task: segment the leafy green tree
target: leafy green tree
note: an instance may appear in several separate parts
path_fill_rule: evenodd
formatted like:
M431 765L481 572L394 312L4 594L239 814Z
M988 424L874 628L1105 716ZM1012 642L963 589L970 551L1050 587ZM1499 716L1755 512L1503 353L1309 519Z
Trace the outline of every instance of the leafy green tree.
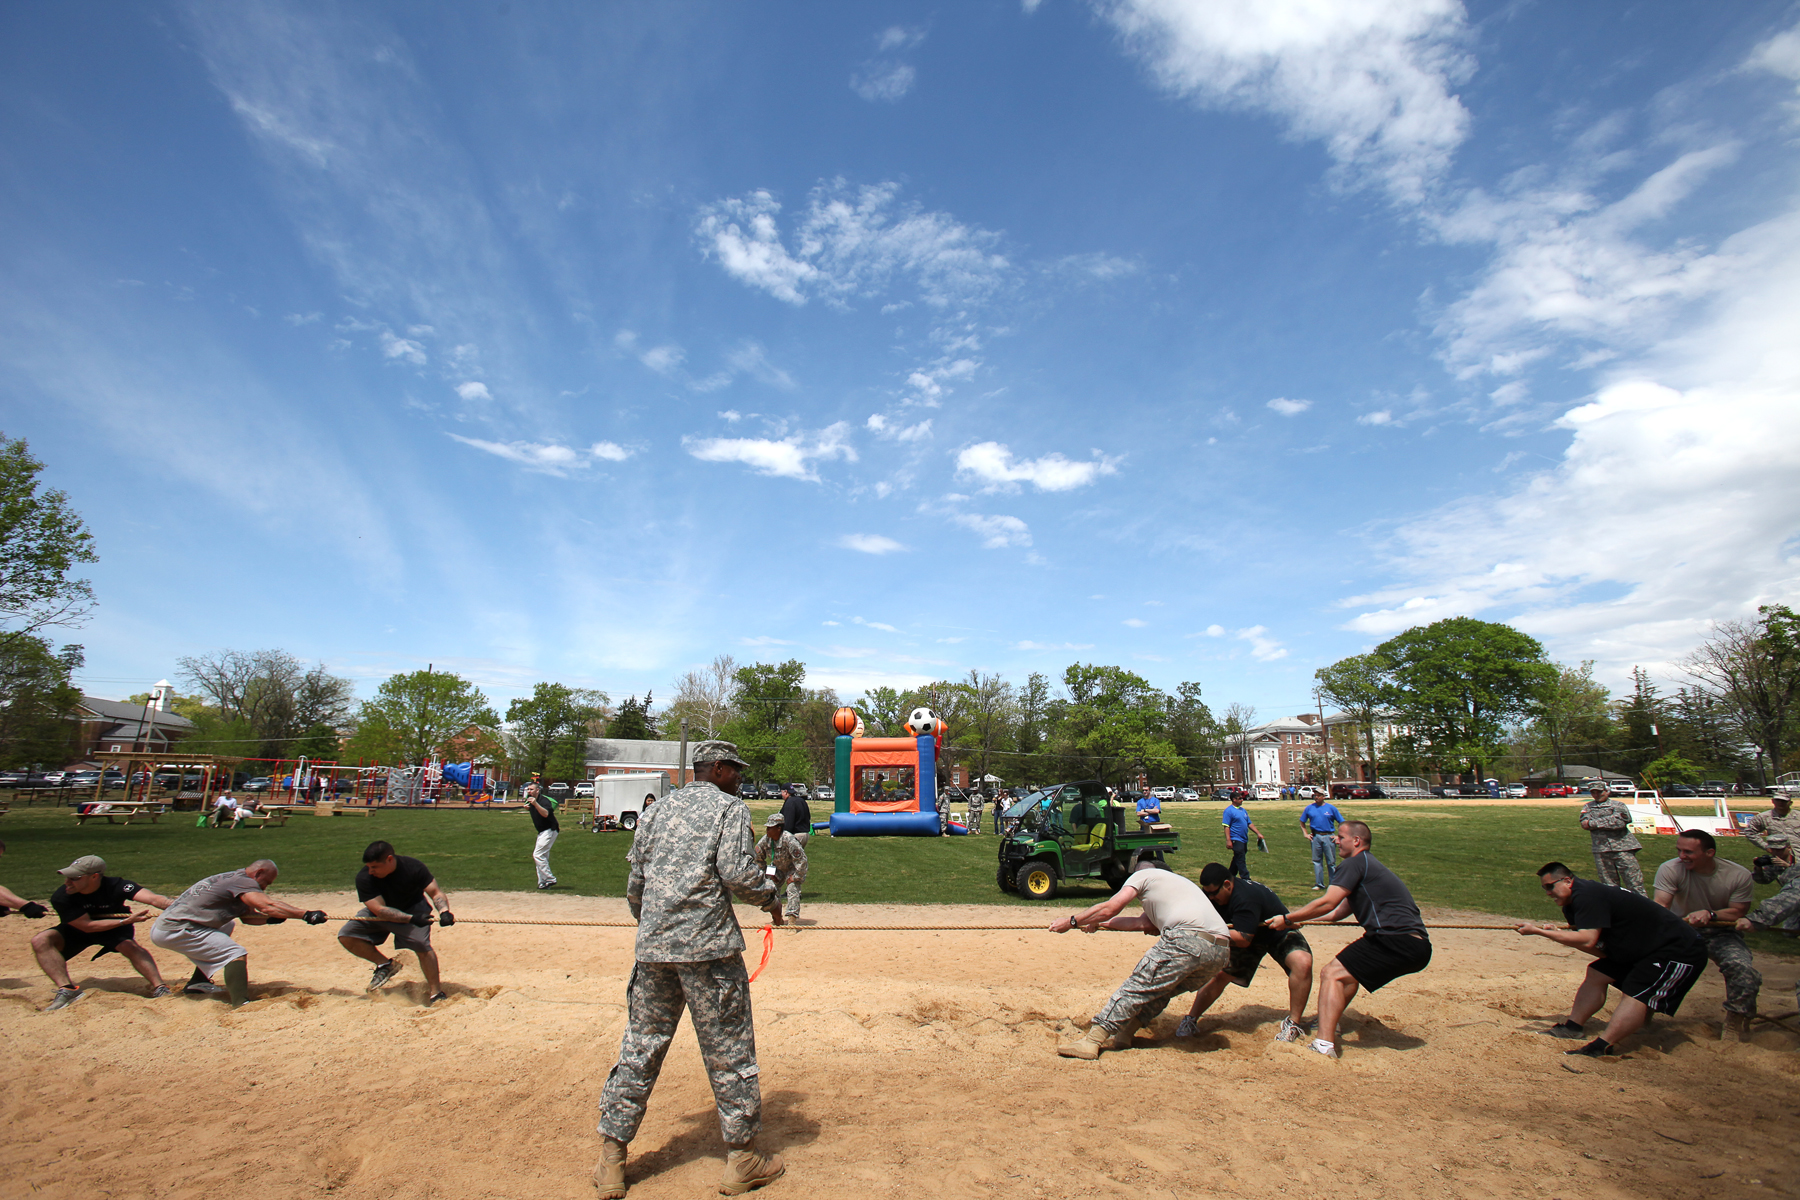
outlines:
M1536 640L1510 626L1458 616L1411 629L1381 644L1374 653L1385 663L1383 698L1386 707L1396 710L1438 764L1466 764L1480 777L1486 764L1501 754L1508 724L1522 718L1556 673Z
M1671 784L1695 784L1701 779L1699 766L1677 753L1668 753L1645 765L1641 773L1647 782L1657 789L1667 788Z
M609 698L601 691L571 688L557 683L541 682L534 685L532 696L516 698L507 707L504 740L509 777L523 781L535 771L555 780L585 777L587 739L591 722L601 717Z
M1527 710L1532 722L1531 729L1547 744L1556 767L1555 779L1563 780L1563 767L1574 747L1595 748L1609 738L1608 690L1593 679L1594 660L1585 660L1577 667L1556 663L1556 674L1543 685Z
M173 697L170 708L196 723L191 747L198 752L276 759L300 757L332 759L338 757L339 729L349 724L354 704L354 685L350 680L330 674L321 663L309 668L286 650L270 649L249 652L223 650L177 660L180 673L208 702L196 712L183 708L196 698Z
M491 728L500 723L484 694L473 684L455 673L429 670L393 675L381 684L374 698L362 704L356 733L344 752L347 757L367 758L391 764L421 764L471 726Z
M804 695L805 664L791 659L780 664L755 663L738 668L734 676L736 686L731 705L735 716L724 726L721 736L736 743L744 760L751 765L751 777L762 780L775 779L778 749L788 751L782 765L786 770L804 769L802 743L798 736L782 739L799 718Z
M60 489L39 490L43 464L31 456L25 439L9 439L0 433L0 644L25 639L43 628L79 625L93 606L93 592L87 580L69 578L78 564L97 562L92 535ZM23 649L24 661L35 656Z
M992 770L996 757L1011 738L1016 717L1016 699L1014 689L996 673L983 674L977 670L971 670L967 678L955 686L960 691L963 726L959 738L973 763L972 775L977 787Z
M1183 781L1212 782L1216 764L1222 752L1222 736L1220 728L1209 707L1201 698L1201 685L1196 682L1182 682L1168 707L1168 733L1177 753L1186 762L1187 770Z
M1373 781L1378 775L1376 724L1383 712L1385 691L1389 664L1376 652L1348 657L1315 672L1316 686L1321 697L1347 715L1357 735L1346 748L1355 762L1354 778Z
M1185 765L1168 735L1167 697L1138 675L1121 667L1075 664L1066 669L1062 680L1068 698L1059 708L1060 718L1049 742L1074 773L1122 783L1140 764L1155 782L1180 780Z
M856 706L864 719L865 731L868 736L884 737L903 736L902 726L913 705L907 702L911 693L903 694L893 688L885 686L867 690Z
M624 740L651 740L657 735L650 713L653 697L647 692L642 702L634 695L620 705L607 724L607 737Z
M1800 616L1784 605L1760 606L1758 622L1725 622L1682 664L1685 670L1713 692L1732 715L1741 735L1760 750L1770 768L1780 774L1788 749L1796 744L1796 717L1800 715Z
M69 677L84 664L83 647L69 644L56 651L47 639L27 632L0 639L0 767L26 767L37 764L62 765L74 755L76 726L70 719L81 700L81 693Z

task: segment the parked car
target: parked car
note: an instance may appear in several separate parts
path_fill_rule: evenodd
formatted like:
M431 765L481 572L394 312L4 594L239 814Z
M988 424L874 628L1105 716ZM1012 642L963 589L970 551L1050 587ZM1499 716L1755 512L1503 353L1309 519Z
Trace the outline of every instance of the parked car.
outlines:
M1184 787L1177 790L1175 799L1182 802L1197 802L1200 798L1199 793L1194 789L1190 787Z
M1725 781L1709 780L1701 783L1698 789L1699 794L1703 796L1723 796L1728 794L1729 786Z
M1572 785L1564 783L1550 783L1541 786L1539 790L1540 795L1544 797L1567 797L1577 794L1577 789Z
M239 790L250 792L269 792L273 786L273 778L268 776L261 776L248 779L241 785Z
M1696 789L1688 785L1676 783L1668 785L1664 790L1664 794L1669 797L1690 798L1698 797L1699 793Z
M805 783L792 782L784 785L794 794L803 799L811 799L810 791Z
M1345 782L1331 784L1329 791L1330 799L1366 799L1370 797L1370 785L1362 783ZM1444 789L1433 789L1439 794L1444 794Z
M1297 789L1297 794L1300 798L1309 799L1315 798L1318 794L1318 790L1312 785L1309 784L1305 785L1300 785Z
M60 786L68 772L61 770L51 770L43 773L42 776L43 781L46 786Z
M572 792L574 798L592 798L594 794L594 784L592 780L579 782L574 785Z
M1507 798L1524 798L1528 796L1529 790L1528 786L1520 781L1506 785L1504 791Z
M1612 779L1607 781L1607 788L1612 795L1629 795L1637 790L1636 784L1629 779Z
M1159 786L1151 788L1151 795L1158 800L1172 801L1175 797L1175 788L1171 786Z
M61 781L61 786L70 789L93 789L101 783L102 773L98 770L79 770L65 772Z
M812 788L811 799L816 802L826 802L835 803L835 788L830 785L818 785Z
M560 800L568 798L571 791L571 786L568 782L559 780L549 783L545 789L554 797Z
M16 788L23 785L28 776L26 772L18 771L0 771L0 787L7 787Z
M1276 785L1268 784L1259 784L1254 788L1253 799L1260 801L1272 801L1280 799L1280 789Z

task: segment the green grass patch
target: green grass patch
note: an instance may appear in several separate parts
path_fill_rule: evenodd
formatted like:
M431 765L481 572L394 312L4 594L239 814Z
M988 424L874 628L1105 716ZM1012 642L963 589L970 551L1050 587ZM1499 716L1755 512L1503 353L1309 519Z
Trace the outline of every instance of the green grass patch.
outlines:
M172 814L155 825L76 827L68 808L15 808L0 823L8 854L0 861L0 881L24 895L44 898L57 882L52 872L81 854L100 854L110 870L171 896L198 879L267 856L282 867L278 890L349 892L367 842L380 838L427 863L452 897L459 890L532 890L536 884L530 857L534 836L529 819L520 813L480 811L376 810L367 817L297 815L285 827L230 830L195 828L195 814ZM1404 878L1420 903L1536 919L1556 918L1533 873L1544 861L1563 860L1579 873L1592 875L1592 857L1573 804L1567 809L1539 807L1372 807L1359 812L1375 830L1375 854ZM995 881L997 837L812 839L807 901L859 903L975 903L1045 907L1000 891ZM1310 851L1298 832L1298 805L1264 802L1249 808L1269 842L1270 853L1251 852L1251 873L1295 905L1313 896ZM562 891L595 895L623 895L629 834L583 832L570 820L552 855ZM1184 848L1170 863L1191 878L1209 861L1229 861L1219 822L1220 804L1170 804L1166 817L1181 834ZM1674 837L1643 837L1642 863L1648 879L1660 863L1675 856ZM1107 890L1097 881L1070 886L1054 906L1100 899ZM1754 847L1741 839L1721 839L1720 854L1748 866ZM1779 934L1752 935L1758 949L1792 953L1795 943ZM752 804L758 828L773 804ZM1774 885L1758 885L1758 899L1774 893Z

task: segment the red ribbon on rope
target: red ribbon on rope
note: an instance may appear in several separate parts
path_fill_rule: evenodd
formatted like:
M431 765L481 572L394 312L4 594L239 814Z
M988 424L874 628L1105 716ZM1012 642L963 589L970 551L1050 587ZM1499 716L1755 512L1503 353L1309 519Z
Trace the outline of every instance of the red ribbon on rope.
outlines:
M754 983L768 964L773 944L773 927L772 923L761 928L763 944L760 962L756 969L749 977L749 982Z

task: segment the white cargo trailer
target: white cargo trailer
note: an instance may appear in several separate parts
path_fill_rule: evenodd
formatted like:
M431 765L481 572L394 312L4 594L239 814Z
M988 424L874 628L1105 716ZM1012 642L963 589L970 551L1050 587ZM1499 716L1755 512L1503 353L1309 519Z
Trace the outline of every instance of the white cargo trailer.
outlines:
M594 831L633 831L647 806L668 792L667 776L659 772L604 775L594 778Z

